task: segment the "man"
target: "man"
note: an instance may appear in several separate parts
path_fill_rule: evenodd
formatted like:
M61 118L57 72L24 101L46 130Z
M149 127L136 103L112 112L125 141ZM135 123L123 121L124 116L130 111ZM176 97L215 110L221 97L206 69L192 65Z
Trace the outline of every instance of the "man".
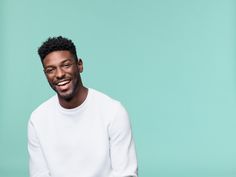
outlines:
M83 86L80 74L83 70L83 65L82 60L77 57L75 46L72 41L66 38L60 36L51 38L44 42L38 50L47 80L50 86L57 94L39 106L32 114L28 124L28 141L30 177L137 177L137 163L134 143L131 132L130 124L127 112L119 102L93 89L87 88Z

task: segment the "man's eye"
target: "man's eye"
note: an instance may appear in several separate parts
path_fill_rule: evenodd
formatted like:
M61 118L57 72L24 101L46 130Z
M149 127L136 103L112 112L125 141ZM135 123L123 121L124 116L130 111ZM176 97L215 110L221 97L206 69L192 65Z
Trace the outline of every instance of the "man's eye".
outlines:
M68 68L73 64L69 63L65 63L67 64L63 64L62 67L64 68Z
M49 68L45 70L46 72L46 73L50 74L51 72L52 74L55 69L53 68Z

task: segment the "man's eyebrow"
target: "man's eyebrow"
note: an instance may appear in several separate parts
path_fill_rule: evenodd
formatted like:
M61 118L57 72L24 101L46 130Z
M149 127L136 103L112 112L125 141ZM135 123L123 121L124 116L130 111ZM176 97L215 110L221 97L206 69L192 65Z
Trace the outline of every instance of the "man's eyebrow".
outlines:
M72 59L68 58L65 59L58 64L63 64L68 61L71 61L72 63ZM45 66L45 68L54 67L56 66L53 65L47 65L49 66Z
M64 63L68 61L72 61L72 59L68 58L64 60L60 63Z

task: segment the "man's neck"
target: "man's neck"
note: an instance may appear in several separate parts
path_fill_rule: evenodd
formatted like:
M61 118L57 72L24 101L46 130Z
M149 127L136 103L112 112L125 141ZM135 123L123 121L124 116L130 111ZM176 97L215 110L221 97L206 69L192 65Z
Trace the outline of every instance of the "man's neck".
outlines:
M58 97L60 105L64 108L69 109L71 109L79 106L86 100L88 93L88 88L87 88L83 86L81 86L78 90L76 95L72 98L69 100L61 99L63 98Z

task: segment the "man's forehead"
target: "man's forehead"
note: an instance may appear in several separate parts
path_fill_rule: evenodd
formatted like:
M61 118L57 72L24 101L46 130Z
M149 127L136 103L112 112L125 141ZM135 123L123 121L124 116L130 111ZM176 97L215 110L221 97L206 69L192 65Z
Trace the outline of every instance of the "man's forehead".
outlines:
M57 64L63 62L67 60L71 60L74 59L73 53L72 55L70 51L54 51L52 52L47 55L46 56L43 61L44 65L49 64Z

